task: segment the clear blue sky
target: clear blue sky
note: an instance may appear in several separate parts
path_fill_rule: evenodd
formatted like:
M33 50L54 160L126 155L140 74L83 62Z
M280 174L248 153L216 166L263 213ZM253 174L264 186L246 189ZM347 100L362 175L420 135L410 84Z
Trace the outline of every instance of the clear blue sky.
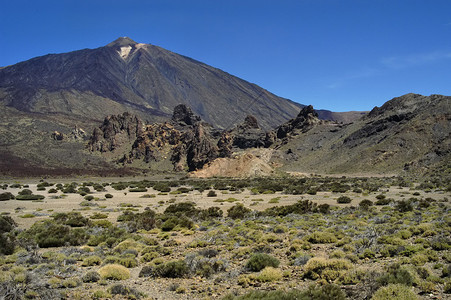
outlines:
M259 85L276 94L304 104L311 104L315 107L337 111L358 110L369 110L394 97L411 92L427 95L434 94L451 95L451 0L223 0L55 0L0 0L0 66L10 65L37 56L103 46L121 36L127 36L138 42L154 44L183 55L191 57Z

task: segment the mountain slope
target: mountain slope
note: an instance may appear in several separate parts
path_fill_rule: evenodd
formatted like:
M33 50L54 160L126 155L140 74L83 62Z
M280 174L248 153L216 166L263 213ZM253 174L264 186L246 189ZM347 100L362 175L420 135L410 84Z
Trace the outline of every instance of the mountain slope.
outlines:
M408 94L386 102L382 107L375 107L368 115L352 124L344 125L328 122L316 126L304 133L296 132L288 139L281 141L277 147L279 151L279 157L274 157L274 161L283 165L282 169L289 171L336 173L377 173L396 174L403 170L423 173L432 170L451 172L451 97L439 95L424 96L415 94Z
M128 38L120 38L106 46L95 49L87 49L61 54L50 54L0 69L0 103L26 112L59 113L78 115L85 118L101 120L107 115L120 113L127 111L139 115L143 120L160 121L171 116L174 107L179 104L185 104L204 120L217 127L228 128L249 114L255 115L260 121L261 127L269 129L293 117L301 105L276 96L254 84L250 83L212 67L153 45L137 43Z

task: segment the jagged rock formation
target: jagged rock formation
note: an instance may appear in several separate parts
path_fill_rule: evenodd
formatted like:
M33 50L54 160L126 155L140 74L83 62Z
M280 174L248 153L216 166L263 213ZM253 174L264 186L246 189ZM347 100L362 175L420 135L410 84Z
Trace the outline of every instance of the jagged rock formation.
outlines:
M196 124L194 128L194 132L193 136L189 138L185 138L186 142L186 150L187 162L189 171L193 171L201 168L207 163L213 160L218 157L219 151L217 146L208 135L205 130L204 125L200 124Z
M95 129L89 141L88 145L89 151L98 151L102 152L113 151L119 147L128 143L134 142L138 136L139 136L143 133L144 123L135 115L126 112L121 115L115 115L106 117L100 127Z
M181 132L175 129L173 125L168 122L161 124L147 125L146 129L136 139L132 146L132 149L128 157L125 155L123 161L130 163L135 159L143 159L147 163L167 158L167 152L171 150L164 148L176 146L181 140Z
M197 171L218 158L231 158L236 151L258 148L268 148L278 140L277 133L284 130L284 140L296 130L306 131L315 125L320 123L315 112L311 106L303 108L297 117L284 124L274 131L266 132L260 127L256 118L250 115L246 117L243 123L228 131L221 131L204 122L197 116L184 103L175 107L171 121L144 126L142 121L136 116L125 113L121 115L107 117L99 128L95 129L88 145L89 151L115 152L120 146L129 143L131 147L125 147L125 153L113 156L122 155L117 161L124 164L132 164L138 160L148 164L165 160L170 160L175 171ZM249 164L255 160L248 157L244 160Z
M137 116L126 113L120 115L107 117L99 128L95 128L88 144L89 151L113 152L125 145L131 145L131 147L122 147L123 151L114 157L120 156L116 161L126 164L130 164L137 160L141 160L147 164L163 160L171 160L175 170L182 171L187 169L191 171L201 168L205 164L218 157L219 151L213 129L208 124L200 122L200 118L192 113L191 109L182 104L175 107L171 122L158 123L146 126Z
M312 104L303 108L297 116L297 117L278 127L276 131L276 137L279 139L283 139L292 134L295 130L299 130L301 132L305 132L312 128L313 126L321 123L318 117L318 115L314 110Z
M172 121L178 123L178 124L183 126L188 125L193 125L201 121L201 117L194 115L194 114L190 108L183 104L180 104L175 107L173 112Z

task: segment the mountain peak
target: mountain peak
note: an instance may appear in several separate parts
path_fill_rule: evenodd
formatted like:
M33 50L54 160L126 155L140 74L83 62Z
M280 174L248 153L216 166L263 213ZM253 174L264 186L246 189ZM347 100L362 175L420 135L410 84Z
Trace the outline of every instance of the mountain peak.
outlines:
M112 42L107 45L109 47L120 47L133 46L137 44L138 43L134 41L128 37L119 37L119 38Z

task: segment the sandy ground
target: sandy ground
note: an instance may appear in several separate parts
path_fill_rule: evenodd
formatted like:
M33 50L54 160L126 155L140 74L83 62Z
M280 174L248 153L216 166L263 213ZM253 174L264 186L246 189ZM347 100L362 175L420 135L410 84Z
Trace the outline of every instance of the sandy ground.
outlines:
M90 188L95 199L89 202L94 206L88 207L79 205L86 199L78 194L64 194L60 192L53 194L46 192L52 187L47 187L45 191L37 191L37 181L29 183L22 180L21 184L28 184L28 188L35 194L45 195L45 199L41 202L12 200L0 202L0 213L9 215L16 221L20 228L28 228L36 221L47 218L54 213L61 212L78 211L88 217L97 212L107 213L110 221L115 222L125 208L123 204L130 204L141 213L147 207L158 212L163 212L166 207L173 203L189 201L196 203L197 207L203 209L213 206L219 206L226 216L226 210L238 203L242 203L247 207L261 211L269 207L293 204L300 200L307 199L319 204L328 204L332 206L357 206L360 201L364 199L375 201L380 192L376 192L366 195L351 192L343 193L319 192L315 195L289 195L279 192L272 194L261 194L255 195L246 189L242 192L216 191L217 197L207 197L208 190L201 193L197 191L177 195L171 194L162 195L150 187L147 192L129 192L128 189L121 191L117 191L110 186L105 187L105 191L97 192ZM389 198L397 200L412 197L412 191L408 188L391 187L385 194ZM350 204L337 204L336 198L346 195L353 199ZM444 198L443 194L426 193L419 191L422 197L430 197L437 200ZM10 192L16 196L23 188L9 188L1 192ZM62 183L67 182L74 182L74 180L54 181L48 179L48 182ZM234 202L219 202L219 201L234 198L238 200ZM36 217L28 218L21 218L27 214L32 214ZM278 198L278 203L268 203L273 198ZM104 198L107 193L112 194L114 198ZM147 194L156 196L153 198L142 198ZM107 179L102 179L102 182L115 182ZM18 182L1 182L10 184ZM85 181L78 181L79 185Z

